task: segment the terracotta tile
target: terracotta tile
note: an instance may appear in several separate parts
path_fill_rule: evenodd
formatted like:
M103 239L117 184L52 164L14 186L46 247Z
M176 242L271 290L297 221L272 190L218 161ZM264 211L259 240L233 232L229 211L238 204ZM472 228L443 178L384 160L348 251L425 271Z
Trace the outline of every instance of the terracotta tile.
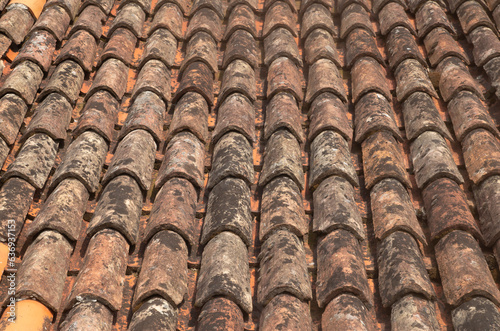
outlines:
M203 96L210 107L214 105L213 86L213 74L210 69L205 63L201 62L195 62L188 65L183 74L182 79L175 95L171 103L177 103L181 97L185 94L189 92L197 92Z
M181 177L189 180L196 187L200 189L203 187L204 180L203 175L204 163L204 147L201 141L190 132L183 131L174 136L172 140L169 142L162 165L159 171L155 186L159 187L162 185L168 180L174 177Z
M454 13L456 12L457 8L459 8L463 3L467 1L468 0L450 0L449 2L448 0L449 7L451 12ZM479 0L481 1L477 1L482 4L485 8L489 7L492 2L496 1L498 0ZM492 11L494 7L490 7L491 9Z
M371 11L371 5L370 1L366 0L339 0L336 4L336 12L341 13L343 12L345 8L349 6L350 4L354 3L358 4L362 6L369 12Z
M378 61L381 65L385 66L385 63L376 44L375 38L373 36L369 31L363 28L355 28L347 35L346 44L345 61L345 65L349 68L353 65L358 58L366 56L371 57Z
M115 30L119 28L126 28L133 32L137 38L141 38L142 34L142 27L144 23L146 14L144 12L137 3L129 3L120 9L117 15L113 21L107 35L112 36Z
M228 231L219 234L211 240L205 247L202 257L201 267L197 283L197 288L195 306L200 307L204 305L209 300L217 296L224 296L232 300L239 305L242 310L247 313L252 312L252 297L250 291L250 274L247 259L247 249L240 237Z
M0 32L4 34L10 38L16 45L20 45L23 41L35 21L35 20L31 13L27 10L21 6L11 8L5 12L0 21Z
M258 6L259 8L258 0L228 0L228 5L226 11L226 13L231 13L235 7L239 5L239 4L243 4L247 6L253 10L255 12L257 12L259 10Z
M31 105L35 98L38 89L42 81L43 73L38 65L30 61L24 61L16 66L5 80L0 90L0 96L4 96L5 94L12 93L21 97L26 104Z
M499 176L491 176L482 182L475 190L475 194L478 212L479 212L479 222L486 244L489 246L493 245L500 237L500 227L497 223L499 219L493 215L498 215L499 202L500 196L500 185Z
M293 13L297 13L296 3L292 0L264 0L264 4L263 11L267 13L268 12L270 7L275 3L280 1L285 3L288 4L288 5ZM328 1L330 0L325 0Z
M139 69L146 63L150 60L154 59L163 62L169 69L174 65L176 52L177 52L177 41L173 35L166 29L159 28L149 36L145 45L144 49L139 65Z
M183 39L184 34L182 30L183 17L182 13L180 9L175 3L168 2L163 5L160 8L155 14L150 29L148 33L149 36L153 33L160 28L168 30L173 36L179 40Z
M176 329L178 314L177 308L166 300L159 297L153 296L144 301L138 309L133 314L127 329L133 331L138 331L156 327L166 330L172 331Z
M94 78L92 85L85 98L87 100L94 93L101 90L105 90L111 93L116 99L121 100L126 90L126 86L128 75L128 68L122 61L115 59L107 59L98 70Z
M259 60L257 52L258 53L255 41L251 34L244 30L240 29L232 33L226 45L226 50L224 53L223 63L222 64L223 68L227 68L231 63L233 61L237 60L241 60L246 62L253 68L257 68Z
M310 33L305 41L304 45L305 59L308 64L312 64L322 58L328 59L334 62L336 66L341 67L343 66L340 60L335 44L334 39L328 31L321 29L315 29Z
M415 210L407 190L399 181L391 178L388 178L381 181L374 186L370 192L371 206L374 230L376 238L380 240L384 239L392 233L398 231L402 231L410 233L415 239L424 245L428 244L424 233L420 225L416 216Z
M113 314L106 306L96 301L86 301L77 305L69 312L64 321L60 326L62 331L69 331L75 327L81 330L107 331L112 329L113 319Z
M387 39L387 49L389 64L393 69L399 66L401 62L407 59L414 59L420 62L422 66L427 67L427 63L422 55L414 38L414 37L407 28L403 27L396 27L388 34Z
M209 195L207 207L207 213L203 225L203 229L200 244L205 245L214 237L220 233L226 231L230 231L238 235L247 246L251 246L252 240L252 218L250 204L250 197L251 193L247 183L241 179L228 177L222 180L213 187Z
M136 83L132 92L131 102L134 102L138 95L145 91L150 91L158 95L163 101L166 106L171 98L171 73L167 66L162 62L155 59L151 59L143 65L137 77Z
M436 314L435 303L416 295L408 294L393 304L391 311L391 328L395 331L401 331L413 329L414 330L439 330L440 326Z
M14 144L20 128L23 122L24 116L26 115L28 108L27 106L21 98L15 94L9 93L3 96L0 100L0 136L10 145Z
M146 14L148 14L151 12L151 8L152 0L123 0L125 1L121 1L118 9L119 9L129 3L135 3L139 5Z
M230 12L224 36L224 39L227 40L232 34L238 30L245 30L254 38L258 37L255 22L255 16L252 10L252 8L244 3L240 2L231 10L229 9Z
M58 145L53 139L46 135L41 133L37 133L28 138L24 143L16 157L15 161L10 165L2 177L2 182L11 177L19 177L25 180L38 189L42 189L55 162L58 146Z
M230 63L224 72L220 92L218 98L218 102L223 102L227 96L233 93L240 93L244 95L253 103L256 99L256 93L255 71L247 62L237 59Z
M379 278L379 285L380 293L384 307L389 307L399 299L409 293L417 293L422 295L429 300L434 299L436 295L432 286L421 254L417 245L412 236L405 232L396 231L381 241L378 250Z
M306 39L309 34L315 29L320 28L327 31L331 33L332 36L336 37L338 33L333 21L331 14L328 8L321 4L314 3L307 7L304 13L302 18L301 33L300 35L301 39Z
M132 59L135 47L137 42L137 38L129 29L125 28L117 28L113 33L113 34L106 45L103 52L100 56L99 62L101 63L105 61L110 58L115 58L120 60L126 64L130 66L132 63Z
M270 100L266 107L266 120L264 124L264 139L268 140L273 133L280 129L284 128L290 131L295 136L299 143L303 143L305 139L301 124L302 120L300 116L301 114L294 98L290 93L278 93Z
M234 177L242 179L247 182L248 186L252 184L254 180L254 174L252 154L252 147L244 136L236 132L229 132L219 139L213 150L212 163L212 167L208 181L207 188L211 188L223 179L227 177Z
M87 101L82 111L82 114L74 131L75 136L79 135L87 130L92 130L100 134L108 143L113 140L114 126L118 112L119 105L115 98L107 91L99 91L93 94ZM132 116L132 108L128 117Z
M307 330L312 329L312 322L309 307L306 303L295 297L286 293L284 293L276 296L270 301L262 311L259 326L260 330L267 331L277 330L280 328L284 328L288 330Z
M64 8L68 13L71 17L73 19L75 18L78 12L79 8L81 4L81 1L77 0L47 0L45 4L44 8L48 8L52 6L60 6Z
M263 167L259 180L259 184L262 186L266 185L269 181L276 177L283 175L289 176L298 186L300 190L304 189L304 175L302 167L301 154L300 145L293 135L287 130L279 130L273 133L267 143Z
M80 13L78 18L71 28L70 35L71 36L76 32L80 30L84 30L91 34L98 41L102 35L103 31L102 27L105 22L107 18L105 13L100 9L99 5L104 5L106 5L105 1L99 1L99 4L86 6ZM85 1L85 3L90 3L90 1ZM58 7L52 7L55 8L60 8Z
M12 68L24 61L28 60L38 64L43 71L47 72L51 64L56 45L56 40L52 34L46 31L41 30L32 32L29 37L23 45L21 49L11 65Z
M142 194L141 189L135 179L129 176L121 175L114 178L104 185L104 189L100 195L98 204L86 232L88 237L92 237L94 234L103 229L113 229L119 232L128 240L130 245L134 245L138 242L139 228L139 219L141 215L142 203Z
M10 149L6 142L2 139L0 139L0 164L3 166L10 152Z
M500 57L496 57L484 64L483 69L485 70L488 77L493 88L495 88L496 92L495 93L497 97L498 98L500 94Z
M169 128L167 142L176 134L184 130L190 131L192 133L203 142L208 142L209 136L207 121L209 111L207 103L203 96L195 92L188 92L183 95L177 103L174 112Z
M476 28L480 26L484 26L489 28L494 31L497 29L482 6L478 2L474 1L467 1L460 5L457 11L457 15L459 19L463 32L467 35L471 32Z
M41 232L45 230L54 230L64 235L73 241L78 240L83 218L89 197L89 193L83 184L78 179L68 178L60 183L49 196L41 208L37 216L30 225L28 232L28 237L33 238Z
M491 274L485 259L478 244L470 234L462 231L453 231L441 239L435 247L436 258L438 265L445 297L448 304L455 307L475 296L482 296L491 300L498 305L500 298L500 293L494 282Z
M286 176L282 176L272 180L264 187L261 202L261 213L259 237L262 243L273 233L278 229L283 228L294 233L296 236L303 237L308 231L308 225L302 202L302 197L296 185L291 179Z
M376 60L371 57L362 57L357 60L353 66L351 71L352 85L352 102L357 103L361 97L370 92L377 92L383 95L387 100L392 101L392 96L386 80L386 74L383 67Z
M476 329L491 330L500 328L500 314L494 303L487 299L482 297L475 297L456 308L452 312L452 318L455 329L460 330L472 330Z
M113 311L120 310L122 302L122 293L126 268L126 260L129 247L124 237L114 230L106 229L94 235L91 239L84 258L84 263L80 272L77 277L70 294L66 301L65 307L69 308L75 305L78 301L82 301L86 298L100 302Z
M177 5L181 10L183 14L188 15L191 7L191 1L183 0L158 0L154 6L154 8L153 12L156 13L157 10L166 3L173 3Z
M129 133L120 141L116 150L114 156L104 177L101 184L104 186L112 179L117 176L126 174L136 179L140 186L144 191L148 191L150 187L152 179L152 170L154 162L156 148L156 144L152 136L145 130L138 129Z
M268 304L272 298L281 293L288 293L293 295L302 300L312 300L312 295L311 284L308 277L305 251L302 243L296 235L291 233L286 230L278 230L268 237L262 246L259 256L260 265L259 284L257 290L257 301L264 305Z
M223 135L231 131L235 131L245 136L252 145L255 139L255 110L253 104L243 95L237 92L229 95L219 107L217 113L217 120L215 128L212 134L211 144L214 146Z
M8 54L8 52L12 43L11 39L7 36L1 33L0 34L0 53L3 54ZM3 72L3 69L2 70Z
M309 187L314 188L321 183L321 181L330 176L334 175L343 177L349 181L353 186L359 186L359 181L355 170L351 160L349 146L346 140L336 132L327 130L321 133L311 142L310 163L310 168Z
M483 66L487 62L493 58L500 56L500 41L497 36L489 27L485 27L481 26L476 28L469 33L468 37L473 46L473 55L476 66Z
M99 178L108 148L106 141L101 136L94 132L90 131L86 131L76 138L68 148L61 163L54 173L50 186L51 189L55 188L61 181L67 178L76 178L80 180L91 193L96 192L99 186Z
M462 230L468 232L480 240L482 239L481 233L469 208L465 194L460 188L456 182L447 178L441 178L436 180L422 190L423 199L427 216L428 224L432 241L438 240L453 230ZM490 235L486 234L487 238Z
M277 28L270 33L264 40L264 55L265 53L264 63L266 66L270 66L272 62L280 57L286 57L295 62L296 66L302 67L303 64L299 50L294 38L290 31L284 28Z
M431 66L436 66L443 60L447 57L451 56L458 57L467 64L471 63L470 62L469 58L462 48L460 48L456 41L453 38L448 31L443 28L434 28L424 39L424 44L427 51L427 55Z
M216 297L207 302L203 307L198 318L197 328L201 331L216 330L225 330L244 331L244 319L243 314L237 304L229 299L222 297Z
M453 35L457 34L455 30L446 16L446 14L441 6L437 3L433 1L427 1L419 8L415 15L415 21L419 37L423 38L432 30L437 27L441 27L449 31Z
M184 178L174 177L166 182L161 188L157 194L155 200L151 213L151 217L147 223L144 237L144 241L148 241L156 232L164 230L170 230L176 232L184 238L191 248L197 242L196 233L195 217L197 198L196 190L190 182Z
M267 99L269 100L276 94L280 92L287 92L292 94L299 103L303 98L303 94L301 82L300 72L295 63L287 57L279 57L271 63L268 70L267 83Z
M221 41L223 34L221 20L213 10L206 8L202 8L195 13L191 18L186 32L185 37L188 41L196 32L203 31L210 34L217 42Z
M461 91L467 90L475 94L484 101L484 97L478 85L478 82L473 78L465 65L459 58L453 57L448 57L439 64L437 71L441 74L441 78L439 84L441 95L446 102L453 98Z
M281 1L274 1L266 11L263 29L262 32L262 39L268 36L270 32L279 27L287 29L291 32L294 37L298 37L296 25L297 20L296 16L289 5L285 2Z
M378 18L380 23L380 30L383 35L387 35L391 31L398 26L406 28L411 34L416 35L416 32L407 15L406 15L404 6L398 1L390 2L383 6L378 14Z
M84 72L80 65L75 62L70 60L66 60L58 65L52 75L48 83L39 95L38 97L38 101L42 100L51 93L58 93L62 95L73 105L76 103L84 80Z
M369 92L361 97L355 106L355 139L359 144L371 134L376 131L385 130L392 133L397 140L403 141L398 127L395 121L395 114L389 102L383 95L376 92Z
M345 9L342 13L341 19L341 23L340 38L344 40L352 30L356 28L360 28L364 29L369 32L374 36L375 36L372 25L370 21L370 17L368 12L360 4L354 3L345 8ZM330 32L335 36L334 31ZM303 17L306 19L306 16Z
M14 178L7 179L0 189L0 226L2 230L0 233L0 240L3 242L8 242L9 224L11 229L13 224L7 220L14 220L14 232L10 231L17 238L23 227L25 219L35 192L36 188L34 187L26 181L18 177L12 177Z
M395 71L396 85L397 83L396 92L399 103L403 101L415 92L424 92L435 98L439 98L428 75L426 68L418 61L413 59L406 59L399 64Z
M320 94L324 92L330 92L339 97L342 101L347 102L347 98L345 88L339 72L335 64L331 61L327 59L320 59L313 64L309 69L307 90L305 100L306 103L310 103Z
M497 26L498 26L498 25L500 21L500 8L499 6L495 6L497 7L493 10L492 15L493 18Z
M153 137L158 145L163 137L163 127L164 121L165 105L158 95L153 92L145 90L147 91L140 92L136 97L132 105L130 106L127 118L120 132L120 140L134 130L140 129L148 131Z
M74 61L79 64L84 71L88 72L92 71L95 58L97 50L97 45L95 40L93 36L84 30L77 30L72 36L66 43L62 48L54 64L57 65L64 61L69 60Z
M310 121L309 128L308 140L312 142L318 134L326 130L330 130L337 131L350 144L353 137L353 132L352 125L346 115L347 111L346 105L336 96L326 91L315 98L310 107L309 116Z
M62 41L63 38L70 24L71 16L60 6L52 6L43 11L31 29L31 32L40 30L50 32L58 41Z
M224 19L225 14L225 10L224 6L221 1L207 0L194 0L194 2L191 8L191 11L190 16L197 11L203 8L209 8L216 12L220 19Z
M463 141L462 146L465 164L470 178L476 184L478 184L489 176L500 174L500 144L497 138L489 131L481 129L477 129L470 132Z
M167 301L172 302L178 305L184 300L187 293L187 265L188 251L185 242L181 236L171 231L160 231L152 237L147 246L144 254L144 258L135 291L133 304L136 308L143 301L149 297L157 294Z
M398 180L407 187L411 187L408 175L406 171L400 148L390 132L382 131L370 135L362 144L363 168L364 168L365 184L367 189L371 189L376 183L385 178L393 178Z
M18 283L16 285L16 296L23 298L34 298L50 309L57 312L61 304L64 285L72 251L72 247L62 234L55 231L44 231L37 237L27 250L17 274Z
M340 229L332 232L319 240L317 251L318 269L318 273L316 285L316 294L319 306L324 307L336 296L345 292L349 292L355 295L366 305L371 306L373 305L368 284L360 247L357 239L348 231Z
M414 139L424 132L429 131L434 131L440 134L447 139L451 141L453 140L451 135L445 124L440 116L432 98L427 93L421 92L414 92L403 103L402 109L405 125L406 135L409 140L413 140ZM453 111L448 107L449 112ZM457 132L455 129L455 135Z
M485 6L492 11L495 9L500 2L497 0L487 0L485 1L484 1L483 5L487 5ZM467 0L455 0L452 2L456 3L454 2L459 3L454 7L457 8L462 3L466 1Z
M66 139L67 134L66 132L69 126L73 108L69 102L64 97L57 93L51 93L36 107L36 111L29 124L22 138L22 140L36 133L42 133L46 134L56 141Z

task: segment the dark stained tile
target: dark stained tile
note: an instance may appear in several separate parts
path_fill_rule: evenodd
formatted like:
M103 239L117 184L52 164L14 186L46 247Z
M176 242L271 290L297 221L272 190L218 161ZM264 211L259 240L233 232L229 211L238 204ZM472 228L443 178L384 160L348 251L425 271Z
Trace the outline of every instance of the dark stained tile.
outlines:
M195 217L197 198L197 193L193 185L187 180L183 178L174 177L164 184L156 195L150 218L147 223L144 238L146 242L157 232L163 230L170 230L176 232L186 240L190 247L194 246L195 240L195 232L196 228L195 221Z
M278 229L283 228L293 233L299 237L303 237L308 231L308 226L306 217L303 206L302 197L298 188L294 182L288 176L281 176L272 180L264 187L261 202L261 212L259 238L263 242L274 232Z
M359 240L364 240L366 236L361 216L355 200L355 192L353 187L346 179L336 176L331 176L324 180L314 192L313 198L314 204L313 231L323 233L327 233L339 229L343 229L349 231Z
M355 28L362 28L372 33L373 36L375 36L372 25L370 21L370 17L368 12L360 5L356 3L353 3L346 8L342 13L341 19L341 23L340 38L345 39L348 34Z
M455 13L458 8L465 2L468 0L451 0L449 1L448 2L449 8L452 13ZM483 1L478 1L480 2L486 7L490 7L491 9L492 10L493 8L495 8L490 6L492 2L496 1L498 0L481 0Z
M273 133L267 143L265 152L263 168L259 180L259 184L263 186L276 177L283 175L289 176L296 183L300 190L304 189L304 175L302 167L301 152L300 145L294 136L287 129L282 129Z
M477 207L479 214L479 223L482 230L483 236L487 245L490 246L494 244L500 236L500 225L496 223L500 220L494 215L498 215L498 209L500 206L500 176L491 176L485 180L476 188L475 193Z
M78 18L71 28L70 35L72 35L77 31L84 30L91 34L96 40L99 40L101 36L103 31L102 27L106 20L106 15L98 5L88 5L81 11ZM99 5L106 5L105 1L99 1ZM85 1L85 3L90 3L90 1ZM55 8L61 8L59 7L52 7ZM95 0L97 4L97 0Z
M469 58L462 48L460 48L456 41L453 38L448 31L443 28L436 28L429 32L424 39L424 44L427 51L428 60L432 66L436 66L444 59L449 56L453 56L459 58L467 64L471 63L470 62Z
M61 181L67 178L76 178L80 180L91 193L96 192L99 186L99 180L102 167L103 166L108 148L106 141L99 135L92 131L86 131L77 137L68 148L61 163L56 170L54 174L50 185L51 189L56 187Z
M407 5L406 1L400 0L393 1L389 0L375 0L373 1L372 10L374 14L380 14L380 11L388 4L393 2L402 6L404 10L408 9L408 3Z
M304 43L304 47L305 59L307 63L311 64L322 58L328 59L334 62L338 67L342 67L342 63L341 63L337 49L336 49L334 40L332 36L328 31L321 29L314 29L308 36Z
M411 235L405 232L398 231L391 234L380 242L378 249L379 281L380 294L384 307L388 307L405 295L411 293L421 294L429 300L434 299L436 295L432 286L421 254L417 244Z
M281 293L289 293L302 300L312 300L312 294L311 285L307 271L306 256L303 244L297 236L289 231L280 229L269 236L262 246L259 256L260 266L260 271L257 290L257 298L258 302L264 305L268 304L272 298Z
M319 307L324 307L333 299L340 294L348 292L357 296L365 305L369 306L373 305L372 299L363 262L361 249L358 240L348 231L341 229L332 232L319 240L317 251L318 274L316 284L316 294Z
M443 60L436 69L440 76L439 87L441 95L444 101L447 102L453 98L461 91L469 91L477 95L480 99L484 100L484 98L477 81L472 77L468 69L461 59L452 56Z
M70 331L74 328L84 331L108 331L112 329L113 319L113 314L106 306L97 301L85 301L72 308L59 328L63 331Z
M63 38L69 26L71 18L69 14L60 6L52 6L42 11L39 17L31 29L31 32L41 30L47 31L51 33L58 41L62 41Z
M39 102L48 95L52 93L58 93L62 95L73 105L76 103L84 80L84 72L80 65L75 62L70 60L66 60L58 65L52 75L48 83L39 95L38 100Z
M252 10L255 12L258 11L259 7L258 2L257 0L228 0L228 4L227 8L226 13L229 13L233 11L235 7L236 7L240 4L243 4L247 6ZM269 1L265 1L266 4Z
M375 235L377 239L382 240L393 232L400 231L408 232L418 241L424 245L428 244L425 235L419 223L411 200L408 192L404 186L396 179L389 178L381 181L374 186L370 193L372 216Z
M307 7L303 14L300 35L301 39L306 39L309 34L314 30L320 28L329 32L332 36L336 37L338 33L334 24L331 13L329 9L323 5L318 3L313 3Z
M88 237L92 237L94 234L103 229L114 229L120 233L129 241L130 245L134 245L138 242L139 228L139 219L141 215L142 203L142 192L137 182L132 177L125 175L114 177L106 186L100 195L98 203L92 218L86 232Z
M39 66L33 62L29 61L24 61L17 65L7 77L4 82L2 87L0 89L0 96L4 96L5 94L12 93L21 97L26 104L31 105L35 98L38 88L42 81L43 73Z
M204 62L209 68L212 72L214 77L218 70L217 63L217 44L211 35L203 31L199 31L192 36L187 43L187 46L185 56L180 68L180 72L179 75L181 76L186 67L190 64L197 61Z
M296 65L301 67L303 65L299 51L298 47L293 36L290 31L284 28L277 28L270 33L264 40L264 55L265 53L264 64L269 67L273 61L280 57L287 57L293 61L294 61Z
M387 35L391 30L398 26L403 27L409 30L411 34L416 35L415 29L411 23L407 15L406 15L404 6L398 1L391 1L382 8L378 14L378 17L380 25L380 30L383 35Z
M226 231L219 234L211 240L205 247L203 252L200 271L197 283L197 288L195 306L200 307L213 298L219 296L224 296L237 303L244 312L249 313L252 311L252 297L250 291L250 273L247 258L247 249L240 237L230 232Z
M28 108L22 99L16 94L8 93L3 96L0 100L0 135L4 141L5 140L7 144L12 145L15 141L19 131L23 122L24 116L26 115Z
M228 9L230 12L226 29L224 36L224 39L228 39L232 34L238 30L244 30L251 34L251 36L255 38L258 36L255 24L255 16L252 10L251 6L247 5L244 1L233 1L233 3L236 3L234 9Z
M220 138L214 148L212 159L212 167L207 185L208 188L212 188L223 179L227 177L233 177L243 179L249 185L253 184L254 178L253 160L252 147L244 135L236 132L229 132Z
M104 186L113 178L120 175L128 175L135 179L144 191L148 191L151 185L152 177L152 172L155 158L156 144L152 136L145 130L138 129L131 132L124 137L119 143L107 172L104 176L101 184Z
M322 328L324 331L345 330L353 330L366 331L373 330L373 324L369 311L359 298L350 294L341 294L335 298L327 305L325 310L322 315Z
M414 92L403 102L402 109L404 119L406 135L409 140L412 140L416 138L425 131L434 131L440 134L447 139L451 141L453 140L451 134L442 119L437 109L431 96L423 92ZM448 109L451 113L452 111L449 105ZM454 134L457 134L456 129Z
M225 330L244 331L244 318L241 310L238 305L229 299L222 297L217 297L208 301L201 310L198 320L197 329L201 331L221 331Z
M492 330L500 328L500 314L494 303L487 299L482 297L475 297L459 306L452 311L452 317L453 325L457 331L470 331L479 329L486 330Z
M281 2L280 1L285 3L289 6L293 13L297 13L296 3L292 0L264 0L264 6L263 11L266 12L267 12L272 5L277 2ZM324 0L327 1L331 1L329 0ZM326 6L329 7L331 6Z
M468 37L473 46L473 53L474 61L477 66L483 66L487 62L493 58L500 56L500 41L498 38L496 33L492 31L489 27L485 27L481 26L471 31Z
M128 75L128 67L120 60L111 58L105 61L100 67L96 73L92 85L85 98L87 100L94 93L101 90L105 90L111 93L117 100L121 100L126 90L126 86Z
M474 183L478 184L489 176L500 174L500 144L497 138L489 131L481 129L477 129L470 132L462 142L462 149L465 163L469 176Z
M202 8L195 13L191 18L186 32L185 37L188 41L196 32L203 31L209 33L217 42L221 41L223 34L222 25L220 19L214 11L208 8Z
M215 146L218 140L225 134L231 131L235 131L245 136L249 141L252 144L255 139L255 110L253 104L243 95L239 93L233 93L229 95L219 107L217 113L217 120L215 128L212 134L211 144Z
M141 269L135 290L133 306L137 307L150 296L157 295L168 301L178 305L184 300L188 290L187 285L188 278L187 271L187 265L188 251L184 239L176 233L171 231L165 230L157 233L150 239L145 251Z
M41 133L37 133L28 138L24 143L16 157L15 161L10 165L2 177L2 182L11 177L19 177L25 180L38 189L42 189L43 188L55 161L58 145L53 139L46 135Z
M89 193L83 184L78 180L73 178L69 178L60 183L49 196L41 208L37 216L31 224L28 231L28 236L33 238L41 232L45 230L52 230L57 231L73 241L76 241L79 237L83 219L89 197Z
M26 41L11 65L12 68L24 61L28 60L38 64L43 71L47 72L51 64L54 51L56 47L56 38L50 33L41 29L41 31L34 31Z
M103 52L100 56L99 62L101 63L110 58L115 58L120 60L126 64L130 66L132 63L133 55L137 41L137 38L129 29L123 28L116 29L106 45Z
M57 312L61 304L67 271L69 267L72 247L62 234L56 231L49 231L41 232L29 247L24 255L22 263L16 276L18 280L16 287L16 297L36 299L50 309Z
M176 134L182 131L186 130L192 133L203 142L208 142L209 136L207 121L208 118L209 108L207 103L203 96L195 92L188 92L183 95L177 103L174 112L169 128L167 141L171 139Z
M119 28L126 28L133 32L137 38L141 38L142 34L142 27L145 20L146 15L139 5L135 3L128 3L120 9L112 23L110 27L107 35L112 36L115 30Z
M75 18L78 12L81 2L82 1L76 0L47 0L44 8L48 8L54 6L60 6L66 10L73 20Z
M393 136L388 131L381 131L373 134L363 141L362 146L363 165L366 189L371 189L376 183L385 178L393 178L398 180L407 187L411 187L408 175L406 171L401 150Z
M233 93L240 93L244 95L253 103L256 99L256 86L254 69L246 62L238 59L236 59L229 64L224 72L220 92L218 98L218 102L223 102L227 96Z
M160 0L155 4L153 9L154 13L166 3L173 3L177 5L181 10L184 15L188 16L191 6L191 2L186 0Z
M371 11L371 5L370 1L366 0L339 0L336 4L336 10L338 13L342 13L346 7L348 7L350 4L355 3L360 5L364 7L367 11Z
M488 16L485 10L478 2L474 1L467 1L460 5L460 6L456 12L460 22L463 31L467 36L471 32L476 28L480 26L484 26L489 28L494 31L497 30L495 26Z
M269 102L266 107L266 119L264 125L264 139L268 140L273 133L280 129L284 128L290 131L300 143L304 143L305 137L301 124L302 120L300 111L294 98L290 93L277 93Z
M36 188L34 187L26 181L18 177L12 177L14 178L7 179L0 189L0 228L1 226L0 237L2 242L8 242L9 224L12 229L12 221L8 220L13 220L15 225L14 231L10 231L17 238L23 227L25 219L30 207Z
M492 16L497 26L498 26L498 25L500 21L500 7L497 5L493 11L492 14Z
M93 36L84 30L77 30L72 36L66 43L62 48L58 56L55 61L56 65L62 62L67 60L71 60L79 64L85 72L91 72L93 67L94 62L97 50L97 44Z
M388 59L390 67L394 69L403 61L410 58L417 60L426 68L427 65L426 61L419 49L414 37L409 30L405 27L401 27L397 26L388 33L387 39L387 43Z
M437 27L441 27L449 31L453 35L457 34L455 30L448 19L443 9L437 2L431 1L424 1L422 7L419 8L415 15L415 21L419 37L424 38L429 32Z
M305 103L310 103L319 95L324 92L329 92L334 94L340 98L343 102L347 102L347 98L345 88L339 71L334 62L328 59L320 59L310 66L309 70L307 87L305 99Z
M355 131L355 140L360 143L371 134L377 131L384 130L391 132L398 141L403 141L400 132L395 121L395 113L389 102L383 95L376 92L369 92L359 99L355 106L355 115L354 119Z
M460 305L474 296L482 296L491 300L498 305L500 294L495 284L485 259L478 244L470 234L462 231L453 231L441 239L435 247L436 258L438 266L444 293L447 303L454 307Z
M83 265L72 288L71 292L66 301L65 308L69 308L73 306L78 302L86 299L94 300L103 304L112 311L116 311L120 310L122 303L124 281L127 264L127 255L129 247L124 237L114 230L106 229L99 232L92 237L83 260Z
M196 92L204 97L209 106L213 106L214 102L213 87L213 74L210 69L205 63L201 62L194 62L187 66L183 74L180 84L174 97L171 103L177 103L181 97L185 94L189 92Z
M435 98L439 98L428 75L426 68L418 61L413 59L406 59L399 64L395 71L396 85L397 83L396 92L398 101L401 102L408 98L412 93L419 92L424 92Z
M469 208L465 194L460 188L456 182L447 178L441 178L434 181L422 190L423 201L427 215L427 221L430 232L431 241L438 240L453 230L462 230L468 232L478 239L482 239L481 233ZM485 232L487 238L490 234Z
M274 1L266 11L262 34L263 39L268 36L270 32L279 27L286 28L291 32L294 37L298 37L296 25L297 19L290 6L288 3L281 1Z
M163 62L168 68L172 67L174 63L177 50L177 40L169 30L161 28L159 28L152 33L148 38L144 47L143 53L139 64L139 68L143 68L141 67L150 60L154 59Z
M128 326L128 330L135 331L159 329L168 331L172 331L176 330L178 314L177 308L168 301L160 297L154 296L144 301L133 314Z
M282 293L274 297L266 306L262 311L259 326L261 331L271 331L283 328L287 330L308 330L312 329L312 321L308 304L304 302L292 295L286 293Z
M132 92L132 103L139 94L145 91L150 91L158 95L163 101L166 106L171 98L171 76L170 69L162 62L155 59L151 59L143 65L137 77L136 83Z
M354 186L359 186L359 181L350 156L349 147L348 143L341 135L334 131L327 130L319 134L311 143L310 162L309 187L314 188L318 185L326 178L333 175L343 177L349 181Z
M232 33L226 45L226 49L224 53L223 62L222 64L225 69L231 62L237 59L245 61L254 68L258 67L259 58L258 54L257 45L253 37L247 30L239 29ZM277 31L282 29L278 29ZM295 40L294 43L295 46ZM297 51L298 54L298 48Z
M346 39L345 64L347 68L353 67L352 66L359 57L367 56L372 57L383 65L384 65L384 60L376 44L375 38L366 29L360 28L356 28L349 33Z
M439 330L440 326L437 317L435 303L419 296L418 295L408 294L393 304L391 311L391 326L392 330L396 331L413 330L417 331L422 330Z
M483 68L486 72L486 73L489 78L492 87L496 89L495 93L497 97L498 98L500 94L500 57L496 57L484 64Z
M352 102L356 104L360 99L361 97L370 92L376 92L384 96L387 100L391 101L392 97L386 78L385 79L386 74L383 67L376 60L371 57L362 57L355 62L351 70L352 84Z
M151 8L152 0L123 0L125 1L121 1L120 4L118 8L119 9L129 3L135 3L139 5L146 14L148 14L151 12Z
M272 62L268 69L267 82L267 99L269 100L276 94L280 92L287 92L292 94L296 99L297 103L303 99L303 94L301 82L301 75L299 69L293 61L286 57L279 57Z
M15 6L10 9L3 14L0 21L0 32L4 34L10 38L16 45L20 45L23 41L35 21L35 20L31 13L23 6Z
M194 2L191 8L191 14L190 16L197 11L203 8L209 8L215 11L221 20L224 18L225 14L225 7L221 1L209 0L194 0Z

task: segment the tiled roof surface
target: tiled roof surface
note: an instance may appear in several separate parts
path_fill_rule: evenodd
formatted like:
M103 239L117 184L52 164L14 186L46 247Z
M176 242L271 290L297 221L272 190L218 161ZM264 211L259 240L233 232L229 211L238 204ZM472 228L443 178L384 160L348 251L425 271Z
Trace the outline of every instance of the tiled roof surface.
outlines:
M4 67L0 83L0 263L2 269L0 330L500 330L499 260L500 256L500 88L500 1L496 0L264 0L47 0L0 0L0 53ZM9 322L13 292L16 302L16 323Z

